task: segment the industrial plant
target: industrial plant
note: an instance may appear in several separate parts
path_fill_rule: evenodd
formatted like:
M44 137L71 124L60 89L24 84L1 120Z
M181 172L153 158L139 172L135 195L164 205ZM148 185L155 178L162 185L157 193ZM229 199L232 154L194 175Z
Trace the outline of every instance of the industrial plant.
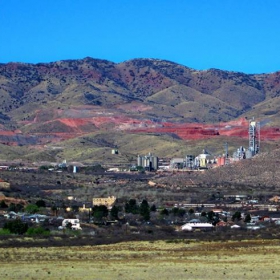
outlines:
M221 156L217 156L210 153L205 149L203 149L202 153L196 156L194 155L187 155L183 158L174 158L170 159L168 163L161 160L159 161L158 157L150 153L144 156L138 155L137 160L137 166L141 167L147 171L154 171L159 169L164 170L203 170L217 166L221 166L244 159L249 159L251 158L260 152L260 123L254 119L249 120L248 133L248 139L249 141L247 149L242 146L236 149L231 158L229 155L228 148L228 143L224 143L224 154Z

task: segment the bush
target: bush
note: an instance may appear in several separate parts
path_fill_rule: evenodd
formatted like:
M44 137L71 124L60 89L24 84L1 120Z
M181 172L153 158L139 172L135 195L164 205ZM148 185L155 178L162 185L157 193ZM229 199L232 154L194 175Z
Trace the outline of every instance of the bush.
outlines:
M10 230L8 229L3 229L5 228L1 229L0 230L0 235L7 235L11 234Z
M39 211L39 207L35 204L30 204L25 207L25 211L31 214L34 214L38 212Z
M36 201L36 203L34 204L38 205L36 206L40 208L41 207L46 207L46 204L44 200L40 199L41 200Z
M8 230L11 232L9 233L20 234L24 234L28 229L28 224L23 222L22 221L17 219L18 220L10 221L6 222L4 225L3 229Z
M8 206L4 200L3 199L0 203L0 208L8 208Z
M41 235L48 236L50 235L50 231L45 229L41 227L35 227L37 228L30 227L32 228L28 228L27 233L27 234L32 236L37 235Z

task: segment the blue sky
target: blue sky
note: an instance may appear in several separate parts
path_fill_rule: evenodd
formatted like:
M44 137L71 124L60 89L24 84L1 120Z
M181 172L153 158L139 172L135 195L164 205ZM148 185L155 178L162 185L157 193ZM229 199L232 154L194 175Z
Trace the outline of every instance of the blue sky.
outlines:
M135 58L155 58L169 60L195 69L202 70L212 68L249 73L268 73L280 70L280 0L146 0L26 0L0 0L0 62L26 62L30 63L47 62L68 59L79 59L89 56L95 58L106 59L116 63Z

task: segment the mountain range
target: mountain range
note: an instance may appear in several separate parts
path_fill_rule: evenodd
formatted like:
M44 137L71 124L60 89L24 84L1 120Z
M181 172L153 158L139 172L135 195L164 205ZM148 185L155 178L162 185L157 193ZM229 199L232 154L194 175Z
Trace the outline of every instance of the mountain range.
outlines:
M233 145L246 145L247 141L248 120L254 118L262 124L262 138L268 149L277 144L280 134L278 127L280 119L280 72L261 74L250 74L212 69L200 71L165 60L151 59L135 59L118 63L88 57L80 60L67 60L48 63L31 64L27 63L14 63L0 64L0 146L1 160L58 161L64 158L87 163L117 160L110 153L112 148L118 148L120 152L117 162L128 161L140 153L153 152L163 157L174 156L179 153L196 152L205 146L211 146L216 153L222 152L223 143L232 141Z

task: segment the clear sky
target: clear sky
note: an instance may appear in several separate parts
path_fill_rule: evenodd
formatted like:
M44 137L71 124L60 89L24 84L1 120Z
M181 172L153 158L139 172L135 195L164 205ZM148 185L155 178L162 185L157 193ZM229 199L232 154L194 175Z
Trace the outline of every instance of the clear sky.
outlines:
M249 73L268 73L280 70L280 0L0 0L0 62L26 62L30 63L47 62L68 59L80 59L88 56L118 62L138 58L155 58L169 60L195 69L202 70L212 68Z

